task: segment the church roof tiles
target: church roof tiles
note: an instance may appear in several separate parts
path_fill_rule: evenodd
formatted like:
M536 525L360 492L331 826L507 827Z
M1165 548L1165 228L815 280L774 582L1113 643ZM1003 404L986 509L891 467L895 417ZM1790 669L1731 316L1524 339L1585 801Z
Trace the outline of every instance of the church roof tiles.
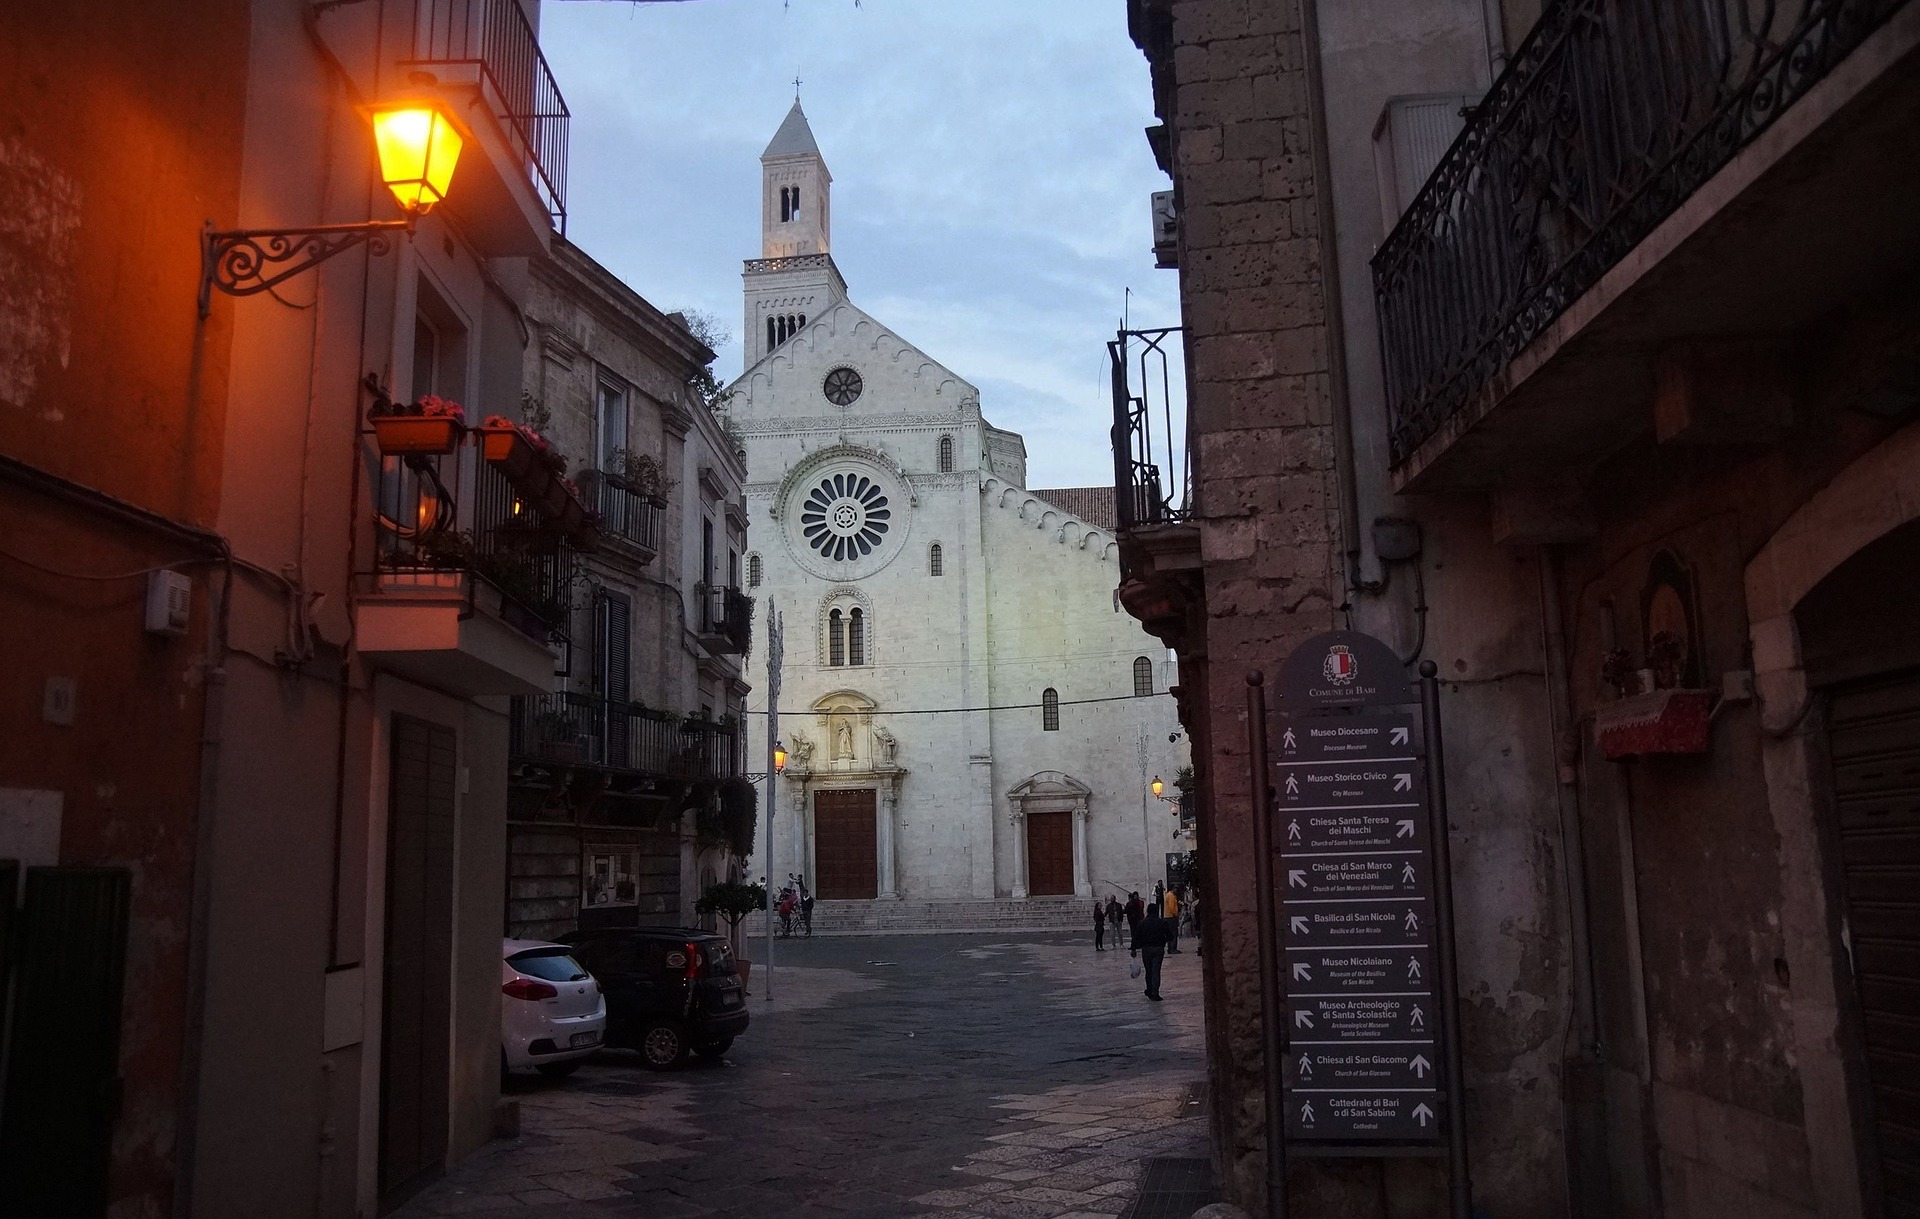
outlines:
M1111 532L1117 528L1114 488L1110 486L1045 489L1030 489L1031 494L1097 527Z

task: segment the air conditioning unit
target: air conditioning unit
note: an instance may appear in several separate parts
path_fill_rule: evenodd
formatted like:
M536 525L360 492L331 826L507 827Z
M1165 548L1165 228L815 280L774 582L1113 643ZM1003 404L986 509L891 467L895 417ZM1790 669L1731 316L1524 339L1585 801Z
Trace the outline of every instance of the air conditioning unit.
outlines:
M145 631L152 633L171 636L184 636L188 629L192 598L191 580L185 573L164 569L150 572L145 605Z
M1170 190L1155 192L1151 196L1154 249L1157 267L1173 268L1178 266L1178 249L1179 227L1174 202L1174 193Z
M1478 99L1463 94L1431 94L1390 98L1385 104L1373 130L1375 168L1384 232L1391 232L1465 125L1467 112Z

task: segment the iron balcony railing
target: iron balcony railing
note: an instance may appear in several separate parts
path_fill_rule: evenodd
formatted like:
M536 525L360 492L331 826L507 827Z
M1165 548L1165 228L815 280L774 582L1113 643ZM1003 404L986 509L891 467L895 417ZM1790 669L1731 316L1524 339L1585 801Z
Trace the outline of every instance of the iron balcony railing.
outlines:
M532 27L517 0L421 0L412 64L425 67L458 66L473 70L494 111L523 157L532 182L562 235L565 231L570 113Z
M642 491L626 479L601 471L585 471L579 480L599 513L602 533L654 555L658 550L661 513L666 504L657 497Z
M733 587L710 587L705 589L701 601L702 627L701 634L714 640L708 646L712 649L744 655L750 651L754 598Z
M1182 327L1138 331L1122 330L1108 344L1114 422L1110 434L1114 464L1117 526L1120 531L1185 520L1192 512L1189 443L1184 417L1176 429L1172 360Z
M693 720L682 722L667 714L629 704L618 704L587 693L562 692L514 698L509 737L509 754L524 760L571 765L586 765L656 777L688 780L721 779L739 773L738 731L732 726Z
M1512 358L1724 165L1905 3L1900 0L1554 0L1372 261L1384 353L1392 460L1397 467L1485 387Z
M393 591L462 587L473 596L471 577L482 578L502 593L502 616L529 636L558 642L566 638L577 559L565 535L522 498L496 467L482 459L476 437L469 434L449 453L382 456L374 488L376 533L374 578L379 589Z

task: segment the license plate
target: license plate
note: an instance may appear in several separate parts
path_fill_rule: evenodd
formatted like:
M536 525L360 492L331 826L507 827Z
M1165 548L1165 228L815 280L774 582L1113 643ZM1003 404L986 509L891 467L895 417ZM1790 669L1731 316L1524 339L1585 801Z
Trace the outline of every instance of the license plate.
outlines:
M572 1048L595 1045L601 1041L601 1034L597 1032L579 1032L571 1035L570 1044Z
M741 997L739 993L726 993L721 996L721 1006L725 1007L738 1006L741 1002Z

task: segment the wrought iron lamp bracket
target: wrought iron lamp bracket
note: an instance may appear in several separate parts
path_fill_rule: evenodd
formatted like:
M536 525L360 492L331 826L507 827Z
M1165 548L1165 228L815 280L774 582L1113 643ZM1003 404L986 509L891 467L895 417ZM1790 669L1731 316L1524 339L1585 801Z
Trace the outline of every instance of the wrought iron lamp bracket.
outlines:
M215 231L209 226L203 233L203 271L199 295L200 316L209 314L211 291L216 287L228 295L245 296L265 292L347 250L365 243L372 255L383 255L392 249L391 234L404 231L411 237L416 221L413 217L400 220L278 229Z

